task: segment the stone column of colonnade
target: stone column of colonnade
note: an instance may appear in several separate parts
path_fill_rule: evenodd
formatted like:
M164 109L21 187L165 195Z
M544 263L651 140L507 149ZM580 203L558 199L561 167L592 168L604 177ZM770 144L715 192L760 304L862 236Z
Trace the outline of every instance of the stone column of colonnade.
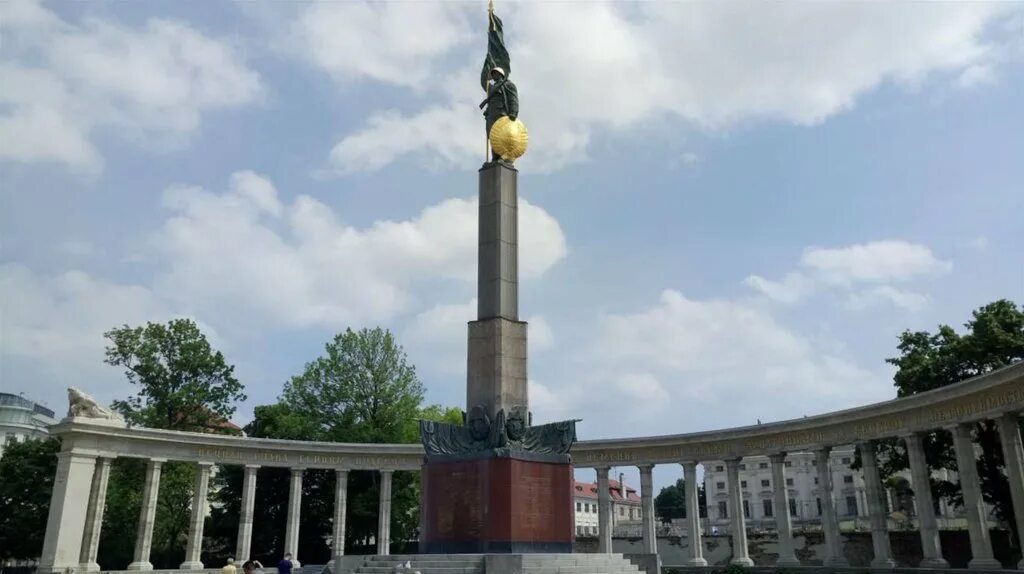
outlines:
M253 523L255 494L259 465L245 465L244 470L242 492L240 503L240 514L235 556L238 562L243 563L251 558L251 547Z
M1020 417L1010 412L997 419L997 423L1004 460L1006 474L1009 482L1016 524L1019 538L1018 543L1018 548L1024 548L1024 448L1020 431ZM1020 570L1024 570L1024 556L1016 567Z
M910 433L903 437L906 446L911 474L911 479L919 525L919 531L922 543L923 559L919 566L923 568L948 568L948 562L943 558L938 527L935 514L930 482L931 472L926 460L923 448L923 435L919 433Z
M752 566L753 562L748 555L747 539L745 525L739 476L739 466L742 459L736 458L726 460L727 478L729 492L728 503L728 510L731 515L731 531L733 546L733 556L730 563L745 566Z
M847 566L847 561L844 557L833 497L833 491L832 476L829 463L831 448L826 446L815 450L815 464L817 472L819 492L822 509L822 528L824 535L826 547L826 555L823 562L827 566Z
M347 498L348 470L340 469L335 471L336 477L334 514L333 521L332 554L336 564L340 563L340 558L344 555L345 547L345 537L347 506Z
M971 431L975 423L961 423L946 429L952 432L965 513L967 518L972 558L968 564L969 569L1001 569L1001 563L994 559L985 512L985 506L982 498Z
M97 562L98 548L103 520L106 496L112 459L103 457L97 459L91 485L85 527L83 534L80 562L80 568L87 572L98 572L100 568Z
M380 492L377 543L377 555L386 555L390 554L390 530L391 514L392 470L381 470Z
M213 466L213 463L199 462L193 490L193 501L191 511L185 561L180 565L180 569L203 569L204 565L201 561L202 540L207 507L207 500L209 480Z
M865 485L865 495L867 499L874 557L870 565L875 568L895 568L895 562L892 558L891 548L887 526L888 515L883 497L884 493L878 469L873 442L868 441L858 444L861 455Z
M292 468L289 489L289 498L284 548L284 554L291 554L291 561L294 567L299 567L298 549L299 531L301 514L302 482L305 468Z
M703 556L703 546L700 519L699 499L697 481L696 462L688 461L682 463L684 478L684 503L687 520L690 550L690 556L686 563L687 566L708 566L707 560Z
M785 474L785 452L768 455L771 464L774 510L778 540L778 547L779 557L776 563L777 566L800 566L800 561L796 558L792 533L788 491Z
M653 465L639 465L641 488L641 501L642 505L641 512L643 542L642 551L646 554L657 554L657 548L654 507L653 504Z
M142 495L142 501L133 561L128 565L127 570L147 571L154 569L150 560L153 530L155 519L162 465L165 459L150 459L147 464Z
M598 495L598 522L599 542L598 553L612 553L612 542L613 534L610 522L611 504L609 486L609 467L596 467Z

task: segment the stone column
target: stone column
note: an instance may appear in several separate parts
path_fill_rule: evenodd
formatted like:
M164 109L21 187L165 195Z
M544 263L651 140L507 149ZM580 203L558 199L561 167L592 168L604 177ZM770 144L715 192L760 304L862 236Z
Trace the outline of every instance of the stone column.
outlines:
M394 471L390 470L381 470L379 513L377 543L377 555L390 555L390 539L392 476Z
M612 553L612 528L610 518L611 507L609 485L609 467L596 467L597 478L598 498L599 541L598 553Z
M1000 417L997 421L1005 464L1005 470L1010 487L1016 524L1019 537L1018 548L1024 548L1024 447L1019 426L1019 417L1011 412ZM1016 567L1020 570L1024 570L1024 557Z
M145 571L152 570L153 566L149 560L152 546L152 536L155 518L161 472L164 459L150 459L147 465L142 498L133 562L127 566L127 570Z
M948 562L943 559L938 528L934 510L934 505L930 485L930 477L931 473L926 461L922 442L923 436L918 433L911 433L903 437L906 444L919 524L919 530L922 542L923 560L918 567L925 568L948 568Z
M82 542L80 565L81 570L88 572L98 572L100 568L97 562L98 546L102 527L106 496L112 459L102 457L97 459L92 481L89 497L87 514Z
M284 553L292 556L291 561L294 567L299 567L300 563L297 555L301 512L302 484L305 468L292 468L289 489L289 501L285 537Z
M968 564L968 568L977 569L1002 569L1001 563L993 558L993 555L985 513L985 505L982 498L971 429L974 423L960 423L951 428L957 460L959 481L961 486L970 539L972 558Z
M238 534L235 552L236 562L243 563L251 558L251 546L255 492L259 465L245 465L244 471L243 485L240 506L240 516Z
M707 565L707 561L703 557L702 535L700 523L699 502L697 483L696 462L687 461L682 463L684 478L684 496L690 547L690 556L685 565L702 567Z
M827 554L823 562L827 566L847 566L847 561L844 557L833 497L832 486L832 476L829 463L831 447L823 447L815 451L815 462L817 471L819 491L822 508L821 522L826 544Z
M646 554L657 554L657 549L654 508L653 503L653 476L652 478L653 465L639 465L641 488L641 498L642 506L641 511L643 544L642 551Z
M863 442L858 445L861 455L870 523L874 553L874 557L870 565L874 568L892 568L896 566L892 557L887 525L888 516L883 498L884 494L878 469L873 442Z
M778 538L779 558L776 566L799 566L800 562L795 555L794 545L789 505L788 490L785 477L785 453L770 454L773 489L773 500Z
M748 551L742 500L738 470L741 458L725 460L727 471L727 476L729 493L728 504L728 511L731 517L731 524L733 548L733 556L730 563L745 566L753 566L753 561L749 558Z
M186 549L185 561L180 565L180 569L200 570L204 568L201 558L202 540L206 513L208 506L207 496L209 480L213 464L205 462L200 462L197 469L193 492L193 498L188 539Z
M59 453L42 552L37 572L41 574L62 573L68 568L78 567L81 557L83 531L86 525L90 494L96 462L96 457L66 451Z
M347 494L348 470L342 469L336 469L336 476L334 516L333 530L332 553L336 564L340 565L340 557L345 554L345 537L347 506Z

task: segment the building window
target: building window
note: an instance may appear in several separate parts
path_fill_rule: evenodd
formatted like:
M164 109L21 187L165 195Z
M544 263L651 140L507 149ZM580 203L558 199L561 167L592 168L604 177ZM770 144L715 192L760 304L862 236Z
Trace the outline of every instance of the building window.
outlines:
M723 519L728 518L727 505L726 501L718 501L718 509L719 517Z
M851 475L844 475L843 479L843 483L846 484L853 484L854 482L854 477Z
M750 518L750 508L749 501L747 500L743 500L742 504L744 517L748 519Z
M715 471L718 472L722 472L724 471L724 467L721 465L716 465L715 467Z
M851 458L849 457L844 457L841 459L841 463L847 465L851 464Z
M815 460L817 459L812 459L811 462L811 466L816 466L817 461Z
M767 469L768 467L768 463L762 462L763 463L759 463L759 468L762 469Z
M773 517L772 506L772 501L766 499L762 501L763 505L763 513L764 517Z
M817 512L818 516L821 516L823 511L822 508L822 502L821 498L816 498L816 502Z
M719 490L725 490L725 482L717 482L716 484L716 488Z
M620 506L619 509L619 514L620 516L624 516L625 514L625 508Z
M851 516L855 516L858 514L857 509L857 502L855 496L847 496L846 499L847 511L847 515Z
M741 488L747 488L747 481L743 480L742 482L741 480Z
M739 470L744 471L746 470L746 465L744 464L740 464L739 466Z
M785 467L788 468L792 466L792 461L785 461L784 464Z
M589 503L585 503L584 507L586 513L590 513L591 512Z
M789 486L793 486L794 484L794 479L792 478L786 478L786 485Z
M578 502L576 502L576 512L581 512L582 507L582 503Z
M629 519L632 520L634 519L634 510L635 509L631 508L629 510Z
M769 488L770 486L770 481L766 479L762 479L764 480L761 480L761 486L765 488Z
M814 484L817 485L819 484L819 479L818 477L814 477Z
M790 515L795 517L797 514L797 507L796 500L791 498L788 502L789 502L789 507Z

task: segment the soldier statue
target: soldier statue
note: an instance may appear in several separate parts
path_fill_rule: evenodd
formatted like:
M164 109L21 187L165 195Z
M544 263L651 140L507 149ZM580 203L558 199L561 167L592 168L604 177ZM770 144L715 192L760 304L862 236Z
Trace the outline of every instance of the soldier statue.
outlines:
M487 89L488 94L486 99L478 106L484 110L484 116L486 120L486 134L489 138L491 129L495 122L503 116L508 116L509 120L516 121L519 111L519 103L517 89L514 83L508 79L504 69L496 66L491 69L490 76L491 81ZM492 150L492 160L499 160L499 155Z

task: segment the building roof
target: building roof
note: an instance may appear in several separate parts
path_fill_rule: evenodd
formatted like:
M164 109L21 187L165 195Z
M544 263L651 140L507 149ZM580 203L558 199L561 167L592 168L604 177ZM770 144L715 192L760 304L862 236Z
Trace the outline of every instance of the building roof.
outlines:
M640 504L641 500L635 489L625 484L626 495L623 499L622 490L619 481L613 480L609 480L609 490L612 501L624 502ZM575 497L598 499L598 487L596 482L587 482L575 481Z

